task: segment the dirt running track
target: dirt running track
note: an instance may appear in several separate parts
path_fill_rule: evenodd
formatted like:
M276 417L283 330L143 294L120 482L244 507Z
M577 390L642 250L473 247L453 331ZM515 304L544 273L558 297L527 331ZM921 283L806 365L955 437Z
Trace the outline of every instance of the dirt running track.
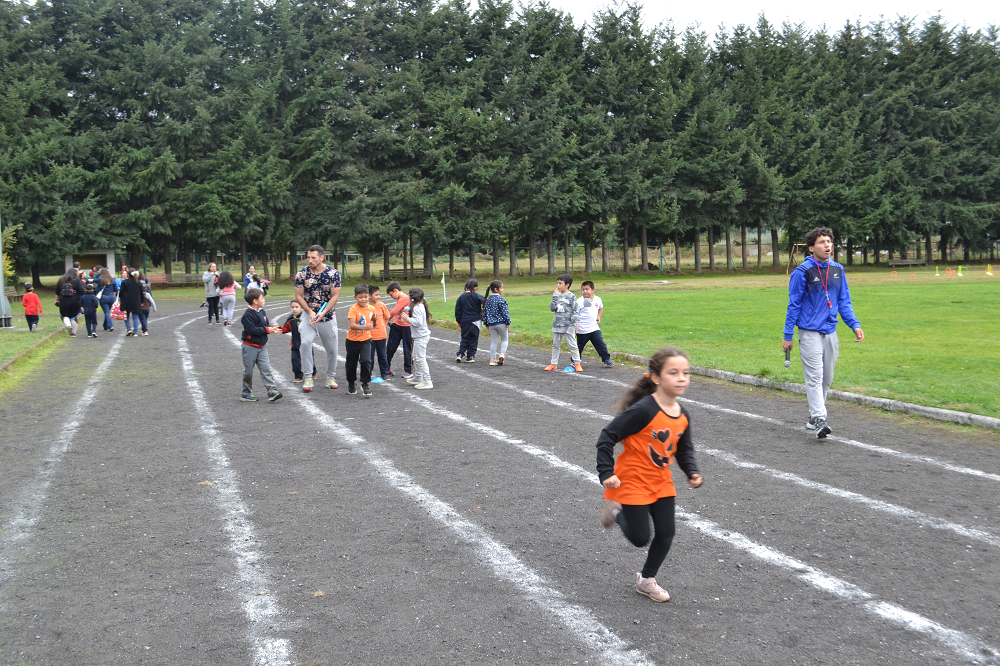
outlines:
M400 380L374 387L374 397L348 396L341 365L337 392L321 387L306 395L291 384L288 339L271 337L270 352L285 399L273 404L238 402L241 362L233 329L205 325L202 311L175 305L152 319L150 337L125 339L123 331L61 345L22 386L0 397L0 664L669 664L673 663L862 664L1000 663L1000 437L835 403L830 418L836 437L820 443L804 433L805 398L696 379L686 397L705 487L680 489L677 538L658 579L674 598L662 605L636 595L632 586L645 554L597 523L602 497L594 472L596 436L636 369L599 367L591 356L583 375L541 372L548 351L513 347L504 367L455 363L456 332L437 329L429 347L435 390L415 391Z

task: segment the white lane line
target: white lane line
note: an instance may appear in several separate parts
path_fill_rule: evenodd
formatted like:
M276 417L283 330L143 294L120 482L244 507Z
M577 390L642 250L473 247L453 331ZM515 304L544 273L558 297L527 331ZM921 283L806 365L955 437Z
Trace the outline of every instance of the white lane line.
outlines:
M951 629L894 604L878 600L875 595L853 584L824 572L768 546L754 542L743 534L724 528L718 524L678 508L677 516L696 529L766 562L795 573L798 578L819 589L849 601L860 602L863 609L915 633L933 638L962 654L965 658L980 663L985 655L995 659L1000 658L1000 652L975 638L962 632ZM427 408L434 413L472 428L481 433L526 452L561 470L600 486L597 475L567 461L546 450L513 437L497 429L475 422L402 389L391 387L396 392L402 393L414 402Z
M452 530L465 542L476 549L477 553L493 570L496 576L512 584L543 610L551 614L586 646L599 655L605 663L617 666L652 666L656 663L642 651L634 648L603 624L587 609L569 601L541 575L518 559L507 547L493 539L483 528L465 518L451 506L414 482L412 477L398 469L390 459L384 457L365 440L348 427L335 420L297 391L289 397L346 445L366 460L392 486L415 501L433 518ZM275 379L285 383L279 372L274 372ZM230 339L239 346L239 341L230 333Z
M931 457L908 453L847 438L832 435L827 437L827 441L832 441L880 454L905 460L938 467L952 472L976 477L1000 483L1000 474L993 473L936 459ZM709 410L767 423L800 432L801 428L794 424L761 415L728 408L687 398L680 398L681 401ZM632 385L614 379L572 372L573 377L585 380L599 381L626 388ZM520 358L507 356L507 360L539 367L544 367L542 363ZM451 341L432 336L433 340L455 344Z
M12 517L6 521L0 534L0 584L14 576L14 564L18 551L23 549L22 543L31 536L32 530L40 518L45 503L48 498L47 492L65 454L69 451L80 428L87 419L87 411L96 398L102 379L119 353L124 337L118 337L94 373L87 382L86 387L62 428L60 436L51 446L40 470L12 503Z
M222 436L216 427L216 419L198 381L191 355L182 330L190 321L180 326L176 332L182 367L187 387L198 413L206 450L212 463L211 473L216 484L211 490L222 513L224 530L230 541L230 551L234 554L237 572L236 593L248 622L247 637L253 648L254 664L258 666L275 666L291 664L291 647L288 640L269 635L283 614L279 605L269 588L273 579L264 560L261 541L256 536L249 509L243 500L239 479L228 458Z
M801 476L743 460L735 454L713 448L699 448L700 451L721 459L739 468L757 471L775 478L866 506L872 509L901 518L914 521L926 527L947 531L1000 548L1000 538L990 532L969 527L897 505L868 497L858 493L811 480ZM441 364L450 370L494 385L503 387L531 398L591 417L606 423L612 420L613 416L577 406L571 403L525 389L447 364ZM442 410L426 400L419 400L413 395L412 400L442 416L461 423L466 422L473 427L488 428L474 423L457 414ZM521 440L516 440L518 446L525 446Z

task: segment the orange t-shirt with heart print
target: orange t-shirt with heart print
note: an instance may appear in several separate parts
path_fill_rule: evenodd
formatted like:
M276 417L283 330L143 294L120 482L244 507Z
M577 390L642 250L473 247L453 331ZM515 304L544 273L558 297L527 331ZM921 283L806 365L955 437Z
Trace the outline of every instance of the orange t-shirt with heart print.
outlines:
M601 482L613 474L622 482L618 488L605 489L605 498L626 505L649 505L664 497L675 497L677 493L669 466L675 460L689 478L698 472L695 462L688 414L683 408L676 418L666 414L652 396L647 396L618 416L603 430L597 444L598 449L597 468ZM613 457L614 445L619 442L624 446L616 461Z

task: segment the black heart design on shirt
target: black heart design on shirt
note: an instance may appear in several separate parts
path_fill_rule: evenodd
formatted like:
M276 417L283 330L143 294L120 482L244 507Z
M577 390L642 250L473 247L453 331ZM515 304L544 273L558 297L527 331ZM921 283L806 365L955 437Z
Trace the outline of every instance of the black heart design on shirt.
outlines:
M669 439L671 435L671 431L669 429L657 430L651 430L651 435L662 443L666 443Z

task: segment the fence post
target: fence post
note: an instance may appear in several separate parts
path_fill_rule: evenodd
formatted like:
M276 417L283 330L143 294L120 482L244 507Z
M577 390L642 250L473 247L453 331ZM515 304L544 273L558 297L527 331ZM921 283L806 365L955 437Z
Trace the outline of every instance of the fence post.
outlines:
M662 273L663 267L663 248L662 243L659 247L659 269Z

